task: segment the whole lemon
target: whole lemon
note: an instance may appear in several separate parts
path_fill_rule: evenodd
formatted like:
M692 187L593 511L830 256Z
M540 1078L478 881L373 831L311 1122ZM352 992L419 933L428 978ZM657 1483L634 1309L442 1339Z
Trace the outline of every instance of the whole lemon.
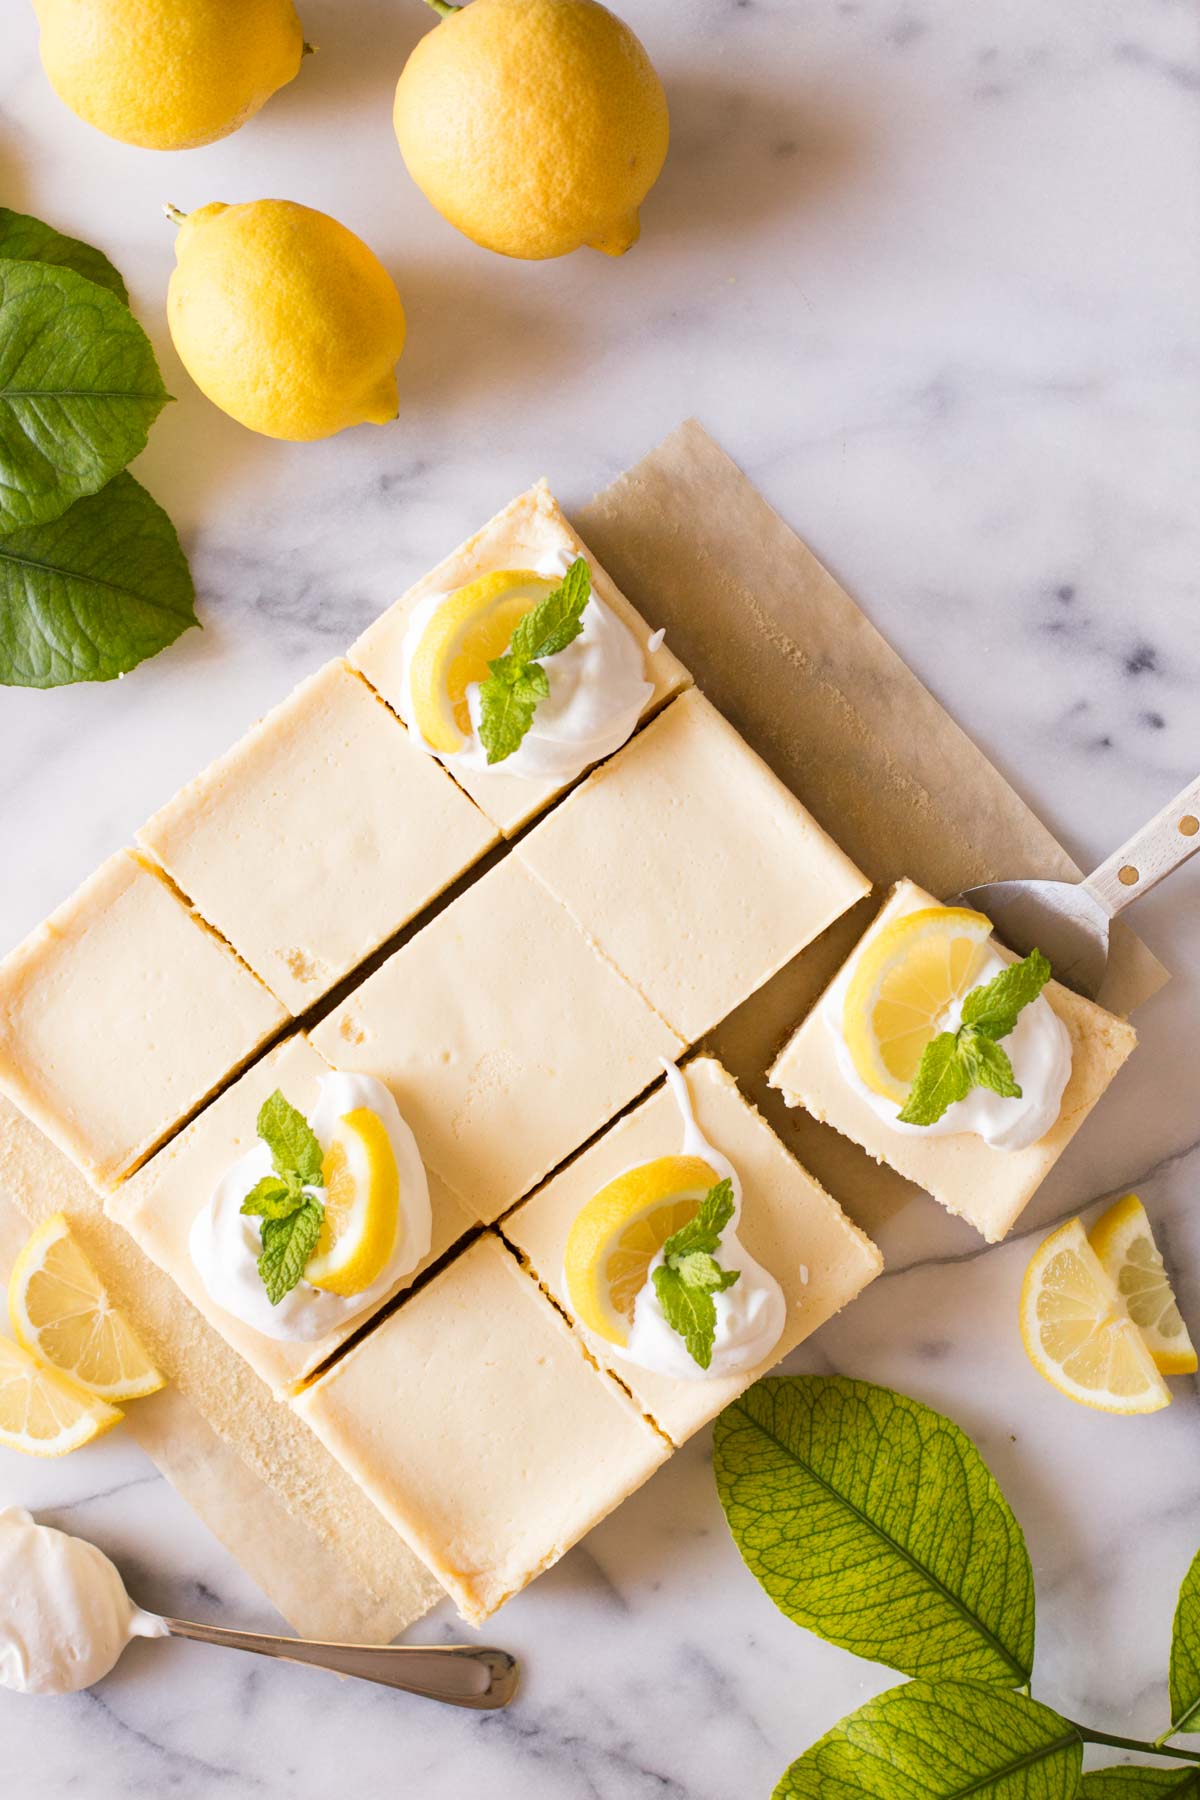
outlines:
M169 151L199 146L233 133L298 72L305 48L301 27L291 0L33 0L41 29L40 50L46 73L57 94L79 117L120 142Z
M168 209L181 224L167 300L168 329L185 368L210 401L243 424L269 437L299 441L323 438L359 422L384 423L397 416L398 398L394 368L405 343L406 319L396 286L373 252L355 235L328 215L290 201L269 199L235 205L209 204L185 216Z
M657 178L666 156L669 128L666 98L648 55L632 31L596 0L474 0L448 15L416 45L398 81L394 111L395 132L409 173L437 210L473 241L514 258L539 259L559 256L585 244L613 255L626 251L639 236L638 207Z

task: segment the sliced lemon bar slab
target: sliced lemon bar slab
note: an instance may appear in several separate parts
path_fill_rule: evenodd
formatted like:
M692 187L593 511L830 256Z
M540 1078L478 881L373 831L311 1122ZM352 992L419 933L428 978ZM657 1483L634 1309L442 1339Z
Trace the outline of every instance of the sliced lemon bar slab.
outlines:
M692 680L687 671L664 644L649 648L655 626L643 619L608 576L568 522L545 482L540 481L505 507L397 600L348 650L347 657L398 714L406 716L405 673L405 641L415 610L435 595L450 595L498 571L535 571L558 558L564 564L582 555L590 566L594 591L644 651L645 677L651 689L642 714L648 718ZM535 816L561 792L563 783L509 775L500 767L482 772L455 772L455 776L491 821L508 837Z
M319 670L153 816L137 834L137 841L293 1014L300 1014L426 907L498 840L498 832L436 761L413 744L405 727L343 660L336 660Z
M1070 1071L1056 1116L1038 1140L1019 1150L997 1147L970 1131L895 1130L866 1095L868 1084L886 1101L889 1081L908 1073L901 1040L876 1071L864 1045L853 1046L863 1085L856 1086L848 1079L836 1036L843 1010L833 1002L850 991L856 974L897 923L911 914L939 908L936 899L908 880L899 882L837 977L783 1049L768 1077L789 1103L824 1121L968 1222L990 1242L1002 1240L1131 1053L1137 1036L1129 1024L1052 980L1041 996L1062 1023L1070 1040ZM1006 963L1016 959L993 939L988 949ZM928 1037L932 1021L914 1014L911 1021ZM903 1098L903 1082L889 1103L897 1113ZM956 994L939 989L938 1004L953 1003Z
M160 874L129 852L119 851L0 964L0 1086L102 1192L109 1190L286 1022L287 1014L271 993L197 917Z
M495 1220L659 1077L663 1059L675 1061L683 1043L578 929L568 913L511 853L399 949L312 1032L314 1046L337 1067L371 1074L388 1084L416 1136L428 1168L436 1170L484 1224Z
M573 915L585 933L687 1042L694 1043L870 890L870 881L833 842L802 805L704 696L695 690L679 697L523 839L516 852Z
M326 1360L353 1331L470 1230L474 1220L453 1192L427 1169L433 1233L428 1254L401 1278L367 1288L359 1307L350 1295L344 1305L324 1310L338 1315L315 1336L288 1339L265 1334L218 1303L193 1257L190 1241L194 1224L225 1176L258 1143L257 1122L261 1106L276 1089L307 1118L316 1109L322 1078L330 1075L330 1066L299 1033L263 1057L107 1201L107 1215L124 1227L148 1256L172 1278L185 1296L277 1395L288 1394ZM259 1222L247 1217L246 1228L253 1238Z
M653 1473L670 1454L670 1447L613 1379L590 1362L578 1338L496 1237L487 1232L292 1402L300 1415L450 1593L464 1618L478 1624L561 1556Z
M681 1140L681 1112L669 1089L660 1088L503 1220L502 1233L527 1261L531 1272L573 1321L590 1353L628 1387L641 1407L676 1444L680 1444L863 1290L883 1267L877 1247L848 1219L836 1201L800 1166L717 1060L701 1056L685 1064L682 1071L699 1133L736 1169L742 1187L742 1213L737 1230L744 1247L780 1284L788 1308L783 1333L767 1358L746 1372L714 1379L680 1380L641 1368L581 1320L571 1302L564 1271L564 1254L574 1221L592 1197L629 1170L677 1155Z

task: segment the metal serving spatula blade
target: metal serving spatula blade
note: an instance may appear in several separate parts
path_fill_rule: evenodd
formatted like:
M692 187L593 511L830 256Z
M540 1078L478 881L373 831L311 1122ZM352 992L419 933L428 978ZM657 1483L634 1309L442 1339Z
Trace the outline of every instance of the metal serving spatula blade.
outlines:
M952 903L974 908L990 917L999 937L1013 950L1026 955L1036 946L1049 958L1055 978L1089 998L1096 998L1108 963L1110 922L1128 905L1200 851L1200 780L1198 776L1149 822L1080 883L1044 880L1006 880L982 884L967 890Z

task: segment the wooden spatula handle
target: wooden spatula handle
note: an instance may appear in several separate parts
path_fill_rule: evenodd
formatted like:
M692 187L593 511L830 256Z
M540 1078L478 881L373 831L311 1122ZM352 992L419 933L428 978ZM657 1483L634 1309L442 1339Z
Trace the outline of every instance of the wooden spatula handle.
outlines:
M1110 916L1115 916L1131 901L1143 894L1200 850L1200 776L1195 777L1156 816L1107 859L1083 884Z

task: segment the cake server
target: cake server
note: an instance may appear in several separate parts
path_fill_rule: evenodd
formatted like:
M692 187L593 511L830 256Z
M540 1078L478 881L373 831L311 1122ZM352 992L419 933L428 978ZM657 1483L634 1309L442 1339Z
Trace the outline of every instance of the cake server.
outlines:
M163 1618L167 1635L223 1646L364 1679L428 1699L479 1710L503 1709L515 1695L520 1667L514 1657L501 1649L471 1646L403 1645L379 1646L320 1641L237 1630L209 1624Z
M1023 879L988 882L968 889L950 903L975 908L989 917L1002 940L1018 953L1027 954L1036 946L1049 958L1056 979L1089 998L1095 999L1107 968L1110 924L1124 908L1200 851L1200 775L1190 782L1152 819L1080 883Z

